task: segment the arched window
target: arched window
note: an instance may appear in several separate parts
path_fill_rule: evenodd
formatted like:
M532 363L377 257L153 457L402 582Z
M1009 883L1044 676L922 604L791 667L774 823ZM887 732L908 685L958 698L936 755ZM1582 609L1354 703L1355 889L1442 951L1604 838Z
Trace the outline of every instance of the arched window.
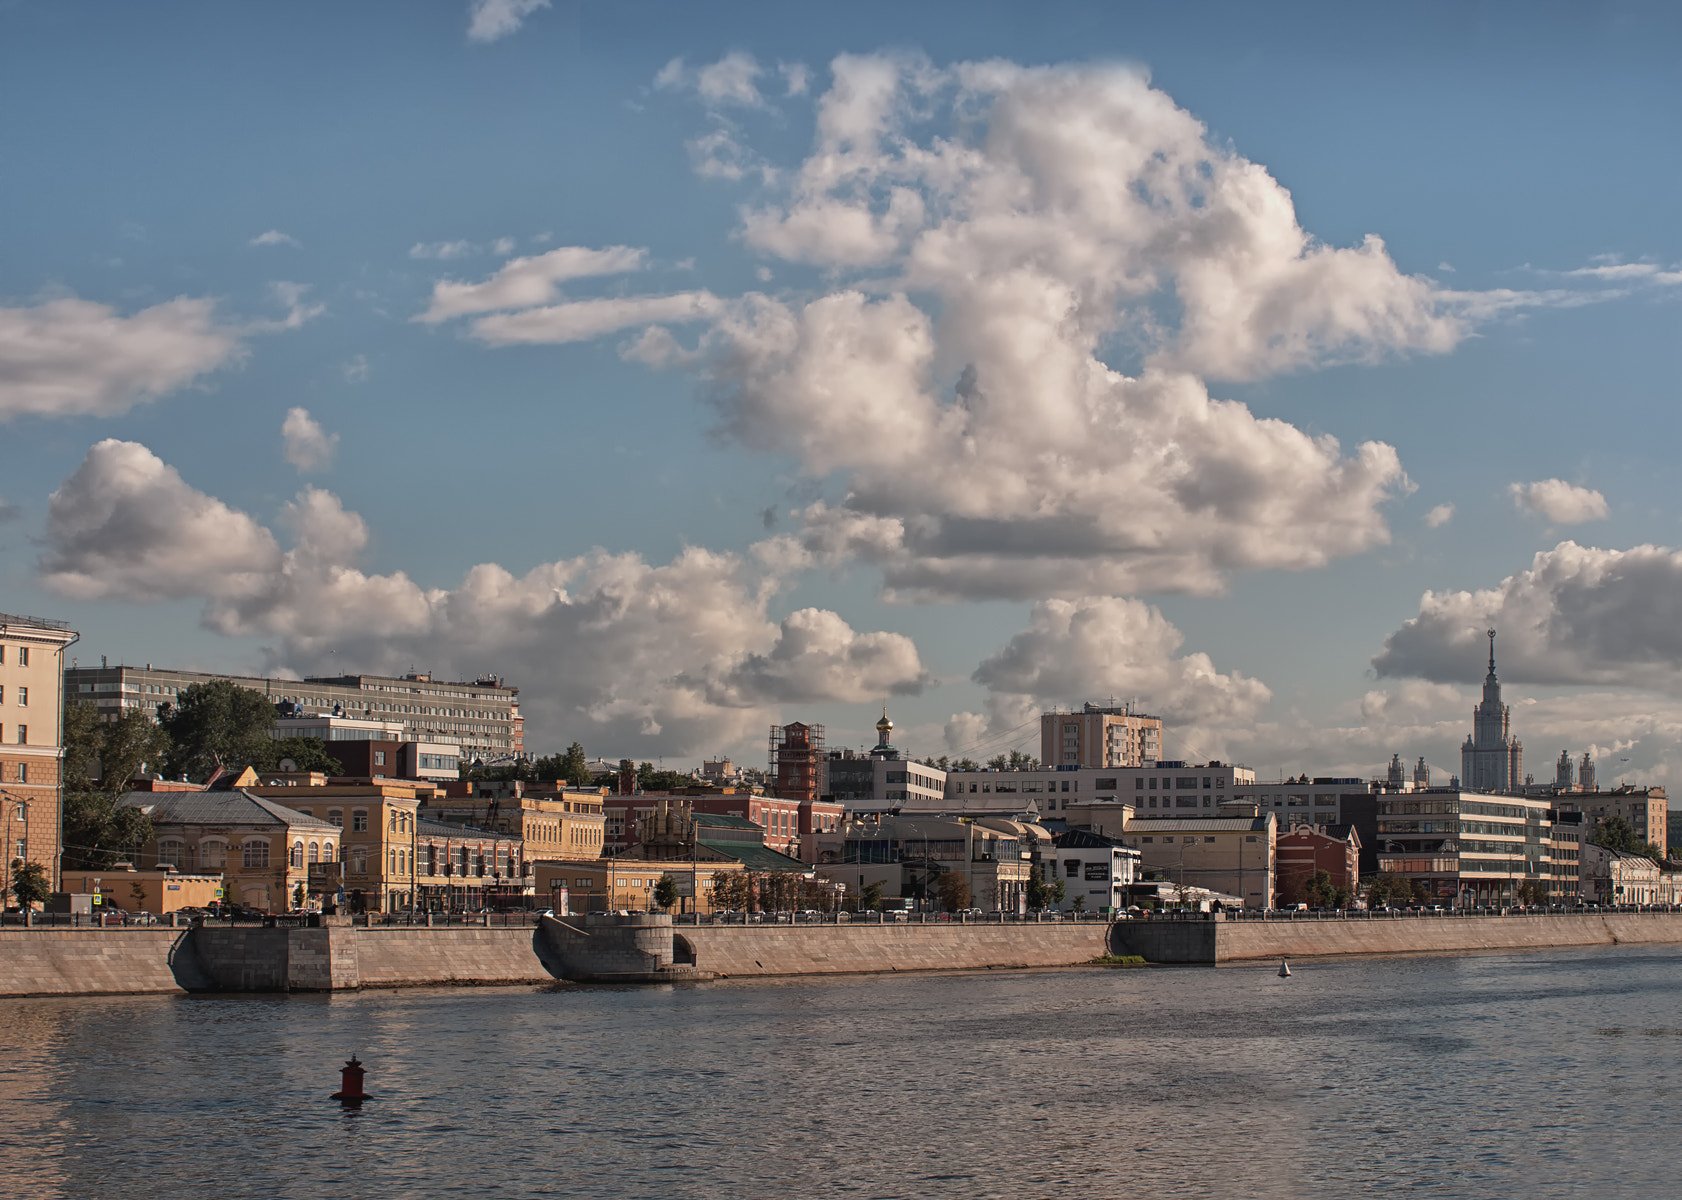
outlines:
M308 856L307 860L311 865L320 862L320 847L319 843L313 841L308 844Z
M333 843L329 842L323 844L323 855L322 862L331 863L335 861L335 848Z
M388 859L387 870L393 875L397 874L398 862L398 854L397 849L393 848L388 850Z
M242 865L247 868L267 868L270 864L270 844L267 839L259 838L245 840L242 846Z
M198 849L199 863L200 870L220 870L224 868L226 857L226 843L217 838L200 841Z
M295 869L303 869L305 850L303 841L299 840L294 843L291 850L289 865Z

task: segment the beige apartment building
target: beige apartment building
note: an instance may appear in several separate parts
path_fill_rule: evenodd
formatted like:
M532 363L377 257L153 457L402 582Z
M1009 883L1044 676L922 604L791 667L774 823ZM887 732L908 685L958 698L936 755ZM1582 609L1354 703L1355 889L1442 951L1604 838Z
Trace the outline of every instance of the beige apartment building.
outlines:
M139 868L173 868L187 874L222 874L226 900L268 912L283 912L298 906L299 889L303 889L304 905L311 907L323 864L337 864L341 850L341 830L330 822L288 807L239 784L256 778L248 768L227 790L152 783L152 788L127 791L117 803L138 809L153 821L153 835L141 849Z
M348 911L400 911L413 905L418 888L419 798L434 794L434 786L420 783L297 783L247 787L249 794L285 806L333 830L342 846L337 867L318 871L312 890L318 890L324 903L335 903L341 882Z
M13 860L37 863L45 869L54 890L61 890L60 859L62 848L62 707L63 651L80 636L62 621L0 613L0 845L0 884L10 889Z
M556 787L535 791L514 781L515 787L473 784L451 785L422 799L423 818L514 835L521 840L528 855L583 861L599 858L604 850L606 818L604 811L605 789ZM471 785L473 795L449 794Z
M1080 711L1044 713L1041 718L1041 761L1045 768L1068 767L1114 768L1147 766L1163 758L1163 724L1161 718L1135 712L1131 706L1109 707L1086 703Z
M1271 812L1259 815L1188 818L1139 816L1127 821L1124 842L1139 853L1141 874L1155 874L1172 885L1199 887L1241 898L1245 908L1273 908L1277 879L1277 819Z

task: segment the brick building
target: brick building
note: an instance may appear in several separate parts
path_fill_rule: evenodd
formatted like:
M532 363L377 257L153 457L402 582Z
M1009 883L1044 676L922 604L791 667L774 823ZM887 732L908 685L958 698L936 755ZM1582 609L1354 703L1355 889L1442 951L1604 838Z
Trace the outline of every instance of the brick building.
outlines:
M42 865L54 890L59 890L62 819L62 707L63 651L80 636L62 621L0 613L0 846L0 880L9 895L14 859Z

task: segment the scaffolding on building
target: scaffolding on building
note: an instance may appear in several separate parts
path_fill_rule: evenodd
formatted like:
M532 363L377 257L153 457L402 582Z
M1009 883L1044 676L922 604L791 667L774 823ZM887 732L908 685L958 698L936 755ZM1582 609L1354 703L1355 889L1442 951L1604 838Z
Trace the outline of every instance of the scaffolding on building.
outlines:
M824 791L824 726L795 722L787 725L771 727L767 757L775 797L805 802L816 802Z

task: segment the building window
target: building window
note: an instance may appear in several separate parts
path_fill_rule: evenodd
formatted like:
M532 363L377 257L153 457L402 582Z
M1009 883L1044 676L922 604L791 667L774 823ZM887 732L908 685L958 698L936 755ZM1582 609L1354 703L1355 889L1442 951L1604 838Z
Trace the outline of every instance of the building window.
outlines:
M19 646L17 654L17 664L21 667L27 667L30 662L30 652L28 647Z
M368 829L368 814L366 810L360 809L352 811L352 832L366 832Z
M374 764L380 766L384 766L386 761L386 751L374 751Z
M1135 790L1143 790L1144 786L1144 777L1135 777Z
M327 821L337 827L343 828L343 814L342 810L330 809L327 813Z
M220 870L224 867L226 854L226 844L219 841L204 841L199 844L198 852L200 869Z
M157 851L157 861L159 866L167 865L177 867L181 867L185 847L184 842L176 839L165 839L159 841Z
M17 705L25 708L28 704L28 691L27 687L20 686L16 688L17 696Z
M28 729L27 725L20 724L16 727L17 731L17 744L23 745L28 743Z
M301 840L294 843L291 850L289 862L290 867L294 869L302 869L305 864L304 860L305 852L304 844Z
M315 864L320 862L320 844L313 841L308 844L307 862L311 864Z
M18 766L18 783L29 783L29 763L20 763Z
M1205 836L1203 840L1207 844L1215 844L1216 838L1212 836Z
M351 873L358 875L366 874L367 868L367 852L365 848L358 847L351 850Z
M335 860L335 848L333 843L328 842L323 844L323 861L327 863L333 863Z
M242 865L247 868L267 868L270 864L269 844L267 840L251 840L244 843L242 849Z

